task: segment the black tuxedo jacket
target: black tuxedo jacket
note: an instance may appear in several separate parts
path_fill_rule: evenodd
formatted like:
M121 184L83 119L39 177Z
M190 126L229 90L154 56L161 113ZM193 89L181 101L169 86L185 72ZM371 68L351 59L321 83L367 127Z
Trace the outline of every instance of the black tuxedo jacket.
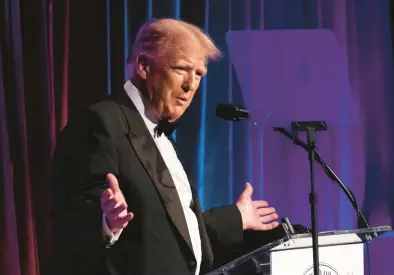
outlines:
M78 119L70 121L58 139L54 157L53 170L53 214L52 249L50 274L88 275L86 274L137 275L174 275L195 274L196 263L186 222L176 188L168 170L153 140L140 115L126 93L122 93L117 99L110 99L91 106ZM236 249L242 241L242 218L236 206L230 206L210 209L203 213L193 188L194 210L198 219L202 245L202 262L200 275L211 270L216 255ZM100 206L100 196L107 187L105 177L107 173L113 173L117 178L128 205L128 210L134 213L134 218L123 231L118 241L110 248L102 234L102 212Z

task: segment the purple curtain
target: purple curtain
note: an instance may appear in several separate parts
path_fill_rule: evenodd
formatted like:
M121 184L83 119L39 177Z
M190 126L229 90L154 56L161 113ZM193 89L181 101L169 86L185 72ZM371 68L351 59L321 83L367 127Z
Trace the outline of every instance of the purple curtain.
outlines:
M206 122L200 124L206 137L199 140L199 145L204 147L200 156L199 189L204 208L233 202L241 191L244 181L249 181L254 185L254 198L265 199L278 210L280 216L288 216L292 222L310 226L310 207L308 197L310 190L309 165L306 153L300 148L296 148L291 141L273 130L254 127L246 122L235 123L222 121L215 118L214 109L217 103L230 102L245 105L245 96L251 91L242 91L228 55L227 45L224 36L228 30L328 29L333 31L344 55L351 91L361 103L362 124L358 126L347 127L331 126L327 132L319 132L317 138L319 151L323 158L355 195L371 226L392 225L394 188L392 167L394 163L393 154L393 83L391 29L388 1L287 1L283 0L271 1L218 1L210 0L206 6L206 29L225 52L225 59L210 66L207 78L206 96L201 109L206 112ZM317 188L319 231L358 228L355 212L340 188L329 180L321 168L316 166L315 184ZM374 241L370 246L372 272L378 274L391 274L390 253L393 243L391 233L385 237ZM245 50L245 57L260 50L253 46ZM259 71L254 71L254 77L259 77Z

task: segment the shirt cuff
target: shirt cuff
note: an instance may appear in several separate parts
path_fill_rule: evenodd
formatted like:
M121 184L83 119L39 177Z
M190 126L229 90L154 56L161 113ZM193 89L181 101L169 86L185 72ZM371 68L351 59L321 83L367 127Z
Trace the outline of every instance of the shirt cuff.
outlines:
M112 246L119 238L121 233L122 233L123 229L121 229L117 232L115 234L111 232L106 221L105 214L103 213L102 223L103 231L103 236L107 241L106 247L108 248Z

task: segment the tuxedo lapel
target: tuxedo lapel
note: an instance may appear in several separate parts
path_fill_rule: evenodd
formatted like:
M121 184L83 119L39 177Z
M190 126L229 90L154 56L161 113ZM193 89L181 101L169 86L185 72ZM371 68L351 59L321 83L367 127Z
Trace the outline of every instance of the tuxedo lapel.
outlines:
M162 199L166 210L173 223L178 230L189 247L193 251L190 237L182 206L179 198L178 193L169 171L154 141L137 109L135 107L129 98L125 95L117 100L120 107L125 117L128 128L125 132L125 134L139 159L155 185L158 192Z

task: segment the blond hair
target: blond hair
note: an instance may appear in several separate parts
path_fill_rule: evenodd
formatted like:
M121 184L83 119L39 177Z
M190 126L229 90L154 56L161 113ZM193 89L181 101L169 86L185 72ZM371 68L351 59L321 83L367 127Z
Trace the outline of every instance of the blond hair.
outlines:
M176 52L181 50L181 44L179 42L186 38L196 39L207 61L216 60L222 55L220 51L210 37L202 31L199 27L181 20L167 18L163 18L150 21L141 26L137 34L136 39L132 47L127 62L132 65L136 60L137 56L143 54L148 58L155 62L163 59L171 52Z

